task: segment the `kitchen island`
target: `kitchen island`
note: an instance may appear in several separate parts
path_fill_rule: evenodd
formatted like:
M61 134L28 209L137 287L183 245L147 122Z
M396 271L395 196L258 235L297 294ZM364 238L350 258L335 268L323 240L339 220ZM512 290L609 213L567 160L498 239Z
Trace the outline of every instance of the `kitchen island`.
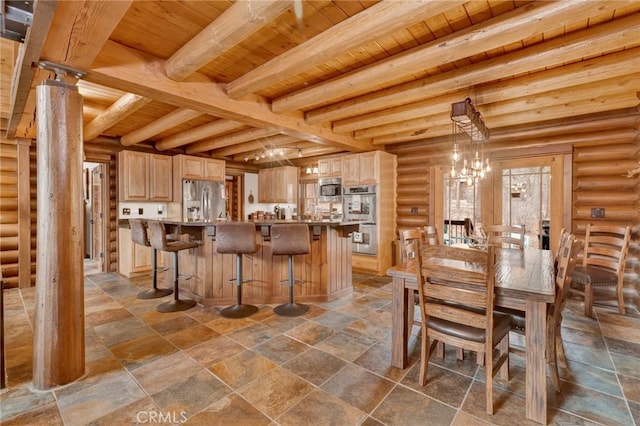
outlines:
M318 302L329 301L350 294L352 290L351 241L351 233L358 230L358 223L318 222L299 222L307 225L310 233L311 249L309 254L294 256L294 275L296 279L303 279L303 284L294 286L295 300L301 302ZM228 280L235 278L235 255L216 253L215 223L170 221L162 219L168 234L173 234L184 240L195 240L202 244L197 248L179 252L180 273L193 276L189 279L180 281L180 291L184 296L189 297L204 305L217 305L224 306L235 303L237 286ZM271 255L270 228L274 223L298 223L294 221L273 221L271 222L251 222L256 228L255 236L259 251L252 255L245 255L243 261L243 279L252 281L243 285L243 302L251 304L274 304L288 302L288 286L280 284L287 280L288 269L287 256Z

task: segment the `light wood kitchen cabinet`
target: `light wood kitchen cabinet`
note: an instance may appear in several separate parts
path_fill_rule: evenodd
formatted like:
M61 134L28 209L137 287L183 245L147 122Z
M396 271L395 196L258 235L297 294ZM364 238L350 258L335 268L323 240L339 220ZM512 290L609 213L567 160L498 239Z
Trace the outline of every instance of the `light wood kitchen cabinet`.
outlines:
M172 202L172 157L164 155L150 154L149 159L149 199L152 201L159 201Z
M180 154L173 157L173 167L177 177L180 180L184 179L216 181L225 181L225 162L222 160L212 159L201 157L185 155Z
M167 156L133 151L120 151L118 155L119 201L172 201L172 168L171 157Z
M298 181L298 168L290 166L278 167L259 170L258 180L259 202L266 203L297 203Z
M364 185L377 184L379 180L380 158L380 151L373 151L363 153L346 155L342 157L342 186Z
M120 227L118 238L118 271L123 275L127 277L131 277L139 275L152 273L152 248L133 243L130 229L125 227ZM162 267L167 261L166 257L162 251L158 251L157 257L158 263L157 268Z
M323 159L318 161L318 177L342 177L342 157Z

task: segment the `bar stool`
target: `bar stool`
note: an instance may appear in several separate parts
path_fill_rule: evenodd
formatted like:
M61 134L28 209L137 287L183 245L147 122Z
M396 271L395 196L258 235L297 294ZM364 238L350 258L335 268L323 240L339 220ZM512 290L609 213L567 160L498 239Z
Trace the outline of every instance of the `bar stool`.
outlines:
M140 292L137 296L138 299L151 299L163 297L173 293L173 289L161 288L157 288L157 249L152 247L149 241L145 224L141 219L129 219L129 221L133 242L140 245L152 248L152 277L153 285L152 289L147 290Z
M162 312L175 312L189 309L197 304L192 300L183 300L179 299L179 272L178 251L199 247L197 242L179 241L174 241L168 242L165 229L163 223L155 221L148 221L148 227L150 234L150 245L155 249L173 253L174 287L174 300L169 302L163 303L157 306L157 311Z
M271 226L271 247L273 255L288 255L288 280L283 281L289 284L289 302L275 307L274 312L279 315L291 317L302 315L309 310L309 306L302 304L294 303L293 255L310 253L310 244L309 229L306 224L276 224Z
M236 278L228 281L235 282L237 286L237 303L222 310L221 315L228 318L243 318L253 314L258 311L258 307L242 303L242 286L244 282L249 282L252 280L243 280L243 255L257 253L258 247L256 243L255 227L252 223L234 222L216 224L216 252L222 254L236 254Z

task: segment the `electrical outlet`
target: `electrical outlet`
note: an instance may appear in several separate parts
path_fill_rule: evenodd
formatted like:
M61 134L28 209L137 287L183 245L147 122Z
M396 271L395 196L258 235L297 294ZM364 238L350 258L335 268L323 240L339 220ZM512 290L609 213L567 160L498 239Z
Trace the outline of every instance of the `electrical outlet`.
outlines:
M591 211L591 218L604 218L605 216L605 209L603 208L592 208Z
M413 215L417 215L418 213L418 207L411 207L411 214Z
M124 215L130 215L131 211L130 208L123 208L122 213Z
M143 208L138 208L138 213L139 215L143 215L144 211Z

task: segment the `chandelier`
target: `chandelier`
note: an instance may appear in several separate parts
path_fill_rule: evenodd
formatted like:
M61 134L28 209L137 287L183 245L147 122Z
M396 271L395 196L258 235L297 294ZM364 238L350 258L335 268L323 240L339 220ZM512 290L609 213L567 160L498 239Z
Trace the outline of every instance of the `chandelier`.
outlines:
M489 130L484 123L479 112L475 110L469 98L464 101L453 103L451 107L452 135L453 146L452 153L451 168L450 172L451 178L463 181L469 186L473 186L477 180L484 178L491 169L488 158L484 159L484 151L483 146L489 137ZM463 131L469 138L469 143L465 144L461 144L458 137Z

